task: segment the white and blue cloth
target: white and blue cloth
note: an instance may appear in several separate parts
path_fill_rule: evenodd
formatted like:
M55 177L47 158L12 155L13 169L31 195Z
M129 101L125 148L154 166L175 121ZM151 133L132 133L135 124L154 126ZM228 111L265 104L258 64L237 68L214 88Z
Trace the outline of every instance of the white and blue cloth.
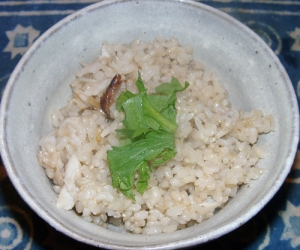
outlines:
M207 244L201 245L200 249L259 249L277 250L300 249L300 152L299 150L290 174L277 194L256 216L244 225L232 232ZM300 0L202 0L201 2L225 12L239 20L257 33L266 42L279 58L289 74L300 104ZM0 91L2 92L14 68L24 53L40 35L53 25L68 15L97 1L87 0L20 0L16 1L10 0L0 0ZM78 242L58 232L35 214L20 197L12 185L0 160L0 249L30 249L34 250L41 249L94 249L94 248Z

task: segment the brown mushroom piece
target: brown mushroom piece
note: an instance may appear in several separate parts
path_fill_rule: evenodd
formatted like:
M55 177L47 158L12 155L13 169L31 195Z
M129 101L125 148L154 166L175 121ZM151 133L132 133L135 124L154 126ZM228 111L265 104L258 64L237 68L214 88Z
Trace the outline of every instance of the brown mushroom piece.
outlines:
M112 119L110 112L110 108L112 104L115 100L116 94L118 91L120 87L122 82L121 80L121 76L120 74L116 74L107 88L106 91L100 99L100 106L102 110L105 114L107 119L113 120Z

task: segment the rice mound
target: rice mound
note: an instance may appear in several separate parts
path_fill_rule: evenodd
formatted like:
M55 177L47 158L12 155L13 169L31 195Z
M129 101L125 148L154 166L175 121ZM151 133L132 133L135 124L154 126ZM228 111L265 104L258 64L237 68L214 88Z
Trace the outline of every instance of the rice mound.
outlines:
M40 165L44 167L47 175L52 180L54 190L58 193L57 208L68 210L74 209L85 220L107 228L114 224L121 231L126 231L138 234L154 234L170 232L194 225L213 216L215 211L225 205L229 198L234 197L240 185L246 184L259 177L265 171L255 166L259 159L267 157L267 153L263 147L256 144L259 134L271 132L275 127L273 115L265 115L259 110L245 112L232 108L226 91L212 72L207 72L202 64L193 60L193 48L189 46L180 46L176 38L167 39L163 37L157 37L154 41L147 43L137 39L126 45L103 43L101 55L91 63L83 66L76 74L76 79L71 85L74 95L69 98L65 107L54 111L51 117L54 130L40 140L40 150L37 154ZM106 120L104 113L100 109L100 99L112 79L117 73L121 75L124 82L120 89L137 93L135 83L139 71L148 91L153 92L156 86L175 77L182 83L188 81L191 85L184 92L178 93L176 103L178 128L176 132L176 157L163 165L153 169L147 190L142 194L135 191L136 203L129 199L113 187L107 162L107 151L113 146L118 146L119 142L115 129L122 128L123 114L112 108L113 122Z

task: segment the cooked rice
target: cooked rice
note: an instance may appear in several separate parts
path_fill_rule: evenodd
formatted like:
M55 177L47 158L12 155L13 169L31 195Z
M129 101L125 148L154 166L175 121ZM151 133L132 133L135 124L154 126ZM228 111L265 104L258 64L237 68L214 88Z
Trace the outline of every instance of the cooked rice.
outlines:
M76 74L76 79L71 85L73 93L65 107L54 111L51 118L54 130L40 140L40 150L37 155L40 163L45 169L47 175L53 182L53 188L58 194L57 207L66 210L74 209L84 220L106 227L110 224L117 225L121 230L139 234L154 234L170 232L194 225L213 216L215 211L225 205L229 198L235 196L239 186L258 178L265 171L255 166L260 158L265 158L267 154L263 147L256 144L259 135L274 130L275 125L272 115L265 115L259 110L245 112L232 108L226 91L213 73L206 71L202 64L193 60L193 48L189 46L180 46L176 38L167 39L158 36L154 41L147 43L137 39L127 45L103 43L102 54L91 63L83 66ZM149 92L153 92L156 86L175 77L182 83L189 81L190 87L182 93L178 93L176 103L178 128L176 134L177 156L160 167L153 169L147 190L142 194L135 191L136 203L129 199L113 187L107 162L107 151L120 142L114 129L121 128L124 115L112 108L114 122L107 121L99 106L100 98L116 73L121 74L124 83L121 88L137 93L135 84L139 70Z

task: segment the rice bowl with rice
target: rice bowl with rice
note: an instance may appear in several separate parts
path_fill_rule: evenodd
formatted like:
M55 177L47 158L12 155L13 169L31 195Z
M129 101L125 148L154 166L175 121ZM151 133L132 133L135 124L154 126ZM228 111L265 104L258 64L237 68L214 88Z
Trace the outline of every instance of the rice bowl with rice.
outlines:
M259 178L265 170L255 166L260 159L268 156L263 146L257 144L259 134L268 133L275 130L275 124L273 116L260 110L244 111L232 108L226 91L217 77L211 72L206 71L203 64L194 60L192 46L181 46L176 38L157 37L154 41L147 43L137 39L127 44L103 42L101 55L76 73L76 80L71 83L73 94L67 101L66 107L53 111L51 119L54 130L40 140L40 150L37 154L40 165L44 167L47 175L53 183L53 188L58 195L57 204L58 209L73 210L85 220L106 228L111 224L115 225L119 231L126 231L138 234L154 234L171 232L192 226L210 218L232 198L236 195L239 187ZM178 125L175 144L177 152L175 157L151 172L147 190L142 194L135 192L135 202L129 199L112 186L111 174L107 162L107 150L119 145L119 139L115 130L123 127L124 114L112 107L111 111L114 121L107 120L100 107L100 99L114 76L120 73L123 81L120 91L128 90L134 93L138 92L135 85L139 71L149 92L152 93L159 84L170 81L174 76L182 83L186 81L191 85L184 91L177 94L176 108Z

